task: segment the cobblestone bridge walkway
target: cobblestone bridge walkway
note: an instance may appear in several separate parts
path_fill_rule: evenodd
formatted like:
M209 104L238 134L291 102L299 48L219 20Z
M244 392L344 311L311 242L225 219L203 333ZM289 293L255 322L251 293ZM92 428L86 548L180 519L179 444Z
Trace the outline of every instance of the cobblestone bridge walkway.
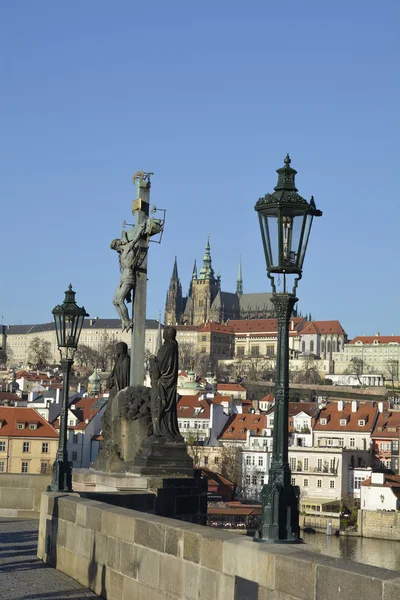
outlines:
M41 562L36 556L36 552L38 532L38 520L12 519L0 518L0 598L12 600L61 600L65 599L82 600L99 598L95 594L59 571Z

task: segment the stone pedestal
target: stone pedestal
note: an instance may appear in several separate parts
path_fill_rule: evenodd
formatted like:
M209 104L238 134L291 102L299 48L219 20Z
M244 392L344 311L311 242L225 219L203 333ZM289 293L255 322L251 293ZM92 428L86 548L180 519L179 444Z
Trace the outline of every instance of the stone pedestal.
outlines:
M130 509L200 524L206 524L207 506L207 482L195 473L193 477L169 477L158 475L149 476L130 474L118 474L100 472L89 469L78 469L73 471L73 490L83 497Z
M162 438L157 438L153 436L143 441L141 447L132 464L131 472L143 475L166 476L182 476L193 477L194 473L193 466L193 460L188 454L185 442L169 442Z

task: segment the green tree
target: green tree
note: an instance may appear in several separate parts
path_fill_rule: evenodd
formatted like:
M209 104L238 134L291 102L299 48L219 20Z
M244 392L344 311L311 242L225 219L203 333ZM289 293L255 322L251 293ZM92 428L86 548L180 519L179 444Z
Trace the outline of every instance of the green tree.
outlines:
M51 343L38 337L34 337L31 342L28 349L28 365L33 368L38 369L42 369L49 365L51 358Z

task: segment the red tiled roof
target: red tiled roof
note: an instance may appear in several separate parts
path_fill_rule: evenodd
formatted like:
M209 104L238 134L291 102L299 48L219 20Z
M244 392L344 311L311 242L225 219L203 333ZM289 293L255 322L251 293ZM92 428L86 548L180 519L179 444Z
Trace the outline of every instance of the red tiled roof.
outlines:
M301 331L301 335L314 334L329 334L346 335L343 328L338 320L333 320L331 321L314 321L308 322L305 326Z
M76 418L77 418L78 422L75 426L68 426L68 429L80 430L84 430L87 426L86 419L90 422L97 413L99 409L94 409L92 408L97 399L98 398L83 398L77 399L69 408ZM59 428L59 418L53 423L55 428ZM76 406L73 410L71 406Z
M246 392L245 388L239 384L229 383L228 384L222 383L218 383L217 386L217 391L232 391Z
M352 404L349 402L344 405L343 411L338 411L338 403L329 403L322 409L319 417L314 424L314 431L343 431L366 432L371 432L378 409L373 403L369 402L358 403L358 408L356 412L352 412ZM329 417L326 425L321 425L321 418ZM341 419L347 419L347 424L344 426L339 424ZM359 420L364 420L366 425L360 426L358 423Z
M354 344L359 341L365 344L372 344L377 341L381 344L389 344L391 343L400 344L400 336L357 336L348 343Z
M379 414L375 427L372 434L373 439L388 438L399 438L400 434L400 412L395 411L391 412L386 411Z
M384 473L384 483L382 484L372 484L382 487L400 488L400 476L398 475L394 475ZM361 482L361 485L366 486L372 485L371 484L371 477Z
M208 399L200 400L200 395L194 395L192 396L181 396L177 404L177 414L178 418L191 418L210 419L210 406L212 402ZM196 414L194 409L199 407L203 410Z
M272 394L268 394L259 401L261 402L274 402L275 400L274 396L270 395Z
M33 408L21 407L0 407L0 421L2 421L2 425L0 429L0 437L19 437L58 438L59 436L58 432L42 417ZM25 427L24 429L17 429L17 423L31 423L37 424L37 429L29 429L29 427Z
M217 485L226 485L232 487L234 487L235 484L231 481L220 474L213 471L207 468L203 467L200 468L202 475L207 481L209 483Z
M246 433L248 430L255 431L256 435L261 435L262 431L267 426L266 415L265 413L256 414L256 413L244 413L240 414L234 414L229 417L218 439L227 440L239 440L246 441Z
M8 400L19 401L20 399L20 398L17 394L8 392L0 392L0 400Z
M278 328L278 320L273 318L261 319L237 320L230 320L229 323L234 329L235 334L246 333L266 333L277 334ZM297 334L301 325L304 321L304 317L295 317L290 320L289 329L289 334Z

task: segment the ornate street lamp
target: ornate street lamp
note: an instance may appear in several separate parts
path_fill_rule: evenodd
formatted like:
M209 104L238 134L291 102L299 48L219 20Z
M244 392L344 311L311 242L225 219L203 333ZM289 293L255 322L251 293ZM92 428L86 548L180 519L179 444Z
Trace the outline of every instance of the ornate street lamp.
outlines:
M88 315L84 307L78 307L75 301L75 294L70 283L68 290L65 293L65 298L63 304L56 306L52 311L55 322L57 338L57 342L61 357L61 368L63 372L63 384L62 403L60 413L60 427L59 444L56 459L53 465L53 470L51 488L54 491L72 491L72 471L71 466L68 460L67 445L68 430L67 428L69 385L69 376L78 344L79 338L84 320Z
M309 202L300 196L295 185L296 171L290 167L291 160L288 154L284 160L285 166L277 170L278 182L272 194L267 194L256 203L255 209L258 213L267 268L267 274L271 281L273 292L272 301L278 321L278 341L276 371L274 421L272 458L268 482L261 491L262 509L260 536L259 540L267 542L300 542L299 529L298 495L291 483L291 473L288 461L288 413L289 391L289 322L294 306L298 299L295 294L298 282L301 278L303 264L313 219L323 214L316 208L313 196ZM281 275L283 280L283 291L276 292L275 275L278 275L277 285L281 285ZM291 292L287 292L289 283L293 286Z

